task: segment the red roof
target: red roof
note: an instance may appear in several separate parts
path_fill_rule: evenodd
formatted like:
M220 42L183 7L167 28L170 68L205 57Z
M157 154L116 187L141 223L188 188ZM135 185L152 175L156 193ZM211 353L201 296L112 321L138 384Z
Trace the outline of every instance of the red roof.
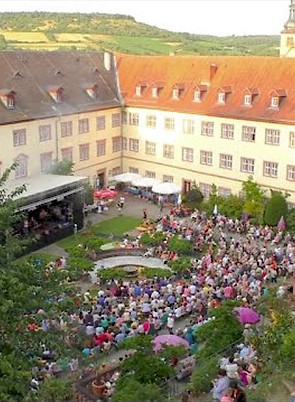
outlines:
M265 120L275 122L293 123L295 118L295 59L289 58L259 57L225 56L152 56L118 55L118 67L120 87L124 96L124 105L187 113L202 114L252 120ZM140 98L135 95L135 90L139 77L151 87L156 82L163 82L163 87L159 95L156 99L152 97L151 89L147 89ZM271 93L289 94L279 109L269 108ZM201 102L197 103L193 101L195 88L199 85L207 85L207 90ZM172 99L172 91L176 83L182 83L184 90L181 97L177 103ZM231 95L224 104L218 103L218 93L221 88L231 89ZM247 91L256 95L255 104L250 108L244 106L244 96ZM211 82L210 78L210 68L213 64L217 69L213 76L211 67Z

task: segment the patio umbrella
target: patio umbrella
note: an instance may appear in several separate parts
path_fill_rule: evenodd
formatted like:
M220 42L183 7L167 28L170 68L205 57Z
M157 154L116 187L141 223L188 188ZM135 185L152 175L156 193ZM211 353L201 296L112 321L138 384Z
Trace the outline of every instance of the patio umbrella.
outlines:
M164 344L165 345L174 346L182 345L186 347L187 349L189 348L189 344L185 339L178 336L176 335L169 334L165 335L160 335L155 338L153 342L154 344L153 350L156 352L162 349Z
M102 190L95 190L93 194L93 195L95 198L104 199L102 198L110 199L116 197L118 193L116 190L104 189L100 189Z
M123 173L109 178L109 182L110 181L120 182L127 183L131 182L130 183L136 179L142 178L142 176L138 174L134 173L132 173L126 172L128 173Z
M277 227L280 231L284 231L286 228L286 224L283 216L282 216L279 221L277 225Z
M180 193L181 191L181 186L174 183L168 182L164 182L157 184L153 185L152 190L152 192L159 194L163 194L166 195Z
M154 178L144 177L140 178L139 178L132 181L132 185L136 186L137 187L153 187L153 185L161 183L160 182L160 181Z
M260 320L260 316L256 311L251 308L245 307L236 307L238 308L234 308L234 310L237 314L237 317L240 323L244 325L247 324L255 324L259 322Z

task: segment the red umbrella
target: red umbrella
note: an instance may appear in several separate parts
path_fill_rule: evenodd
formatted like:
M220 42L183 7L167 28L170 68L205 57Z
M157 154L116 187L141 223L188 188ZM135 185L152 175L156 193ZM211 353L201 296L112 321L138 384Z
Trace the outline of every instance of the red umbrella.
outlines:
M101 199L106 198L110 199L111 198L115 198L117 196L118 192L115 190L105 189L101 189L103 190L98 190L94 191L93 195L95 198L99 198Z

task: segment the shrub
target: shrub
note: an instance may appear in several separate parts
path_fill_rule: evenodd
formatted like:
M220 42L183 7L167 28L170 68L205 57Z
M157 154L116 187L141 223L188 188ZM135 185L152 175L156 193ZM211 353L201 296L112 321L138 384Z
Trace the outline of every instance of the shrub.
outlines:
M267 202L265 207L264 220L265 223L272 226L277 226L278 222L281 217L282 216L286 217L288 213L288 210L286 198L281 192L271 190L271 197Z
M107 243L109 241L106 239L93 237L89 237L82 240L83 245L97 252L101 251L101 247L102 245Z
M161 268L144 268L141 270L141 274L146 277L149 278L169 278L171 275L172 277L172 272L170 270Z
M108 281L112 279L122 279L126 277L126 271L121 268L106 268L108 269L103 269L98 272L97 274L102 281L104 282Z
M161 232L156 232L152 234L151 235L146 233L142 234L141 238L140 239L140 243L145 246L154 246L159 244L165 240L166 239L166 235Z
M75 281L81 279L85 272L88 272L94 269L94 265L93 262L89 261L88 259L77 257L70 257L67 262L67 264L66 268L68 272L70 281Z
M191 253L192 249L192 245L190 241L186 239L180 239L178 235L174 235L170 240L168 246L169 250L176 252L177 254L188 255Z
M169 265L174 272L179 272L184 271L191 268L191 258L185 257L181 257L173 261L169 261L168 265Z
M192 383L193 392L198 395L205 392L209 392L212 387L212 383L213 379L217 376L219 356L215 356L208 360L196 368L193 374L191 379Z

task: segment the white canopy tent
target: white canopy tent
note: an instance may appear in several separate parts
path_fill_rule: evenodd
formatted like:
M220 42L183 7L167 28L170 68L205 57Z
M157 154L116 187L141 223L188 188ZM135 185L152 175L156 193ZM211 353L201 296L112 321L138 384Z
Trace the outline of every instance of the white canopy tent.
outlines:
M139 178L132 181L132 185L133 185L137 187L148 187L146 188L152 187L155 185L160 183L160 181L154 178L144 177L140 178Z
M110 178L109 179L110 183L111 181L127 183L132 183L135 179L139 179L143 177L139 174L133 173L126 172L128 173L123 173L112 177Z
M161 182L163 183L155 184L152 188L152 192L159 194L167 195L172 194L177 194L181 192L181 186L174 183L168 182Z

